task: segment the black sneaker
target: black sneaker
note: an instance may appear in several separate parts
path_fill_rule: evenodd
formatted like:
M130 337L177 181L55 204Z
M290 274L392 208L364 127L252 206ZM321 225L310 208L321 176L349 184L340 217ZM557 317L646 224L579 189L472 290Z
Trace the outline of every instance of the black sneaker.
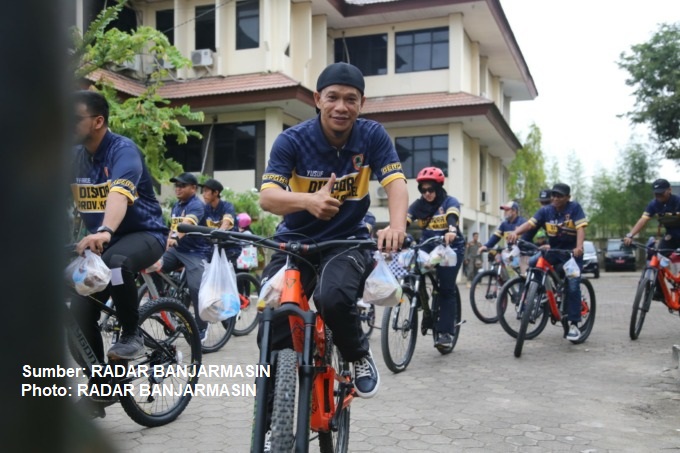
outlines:
M369 349L369 353L361 359L353 362L354 366L354 385L357 395L364 398L371 398L377 393L380 381L379 374L371 353Z
M434 345L436 349L450 349L453 345L453 337L451 334L447 333L440 333L438 335Z
M109 349L107 356L113 360L129 360L137 358L145 352L145 349L143 339L141 332L137 331L133 333L126 333L124 330L119 340Z

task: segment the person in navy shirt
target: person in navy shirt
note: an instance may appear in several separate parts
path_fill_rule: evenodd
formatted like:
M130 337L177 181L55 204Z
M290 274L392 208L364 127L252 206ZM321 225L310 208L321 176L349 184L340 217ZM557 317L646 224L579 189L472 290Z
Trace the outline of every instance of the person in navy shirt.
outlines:
M314 94L318 116L283 131L274 142L267 167L262 178L260 204L264 210L284 216L274 236L277 241L297 240L306 243L346 238L368 239L369 232L363 220L370 205L369 184L372 172L387 193L390 222L388 227L378 232L378 246L397 251L405 238L405 225L408 197L402 166L390 137L378 122L357 118L365 102L363 75L358 68L346 63L334 63L325 68L319 76ZM373 267L373 260L369 251L338 249L327 252L316 261L323 270L320 282L314 287L314 274L307 266L301 265L302 279L307 294L312 294L316 307L333 334L334 343L345 359L354 365L356 394L366 398L375 395L379 386L379 376L367 340L363 339L356 303L364 282ZM290 329L287 320L279 326L274 326L274 349L287 346L290 336ZM276 253L263 272L263 282L285 264L286 254Z
M585 232L588 222L584 212L579 203L570 200L570 186L563 183L556 183L551 190L551 204L540 208L531 219L518 227L506 236L506 240L512 243L516 241L518 236L534 229L544 227L548 238L549 247L564 250L571 250L574 258L581 270L583 266L583 245L585 238ZM581 320L581 303L580 276L567 278L566 298L568 319L571 324L566 338L573 341L578 340L581 335L578 325ZM563 253L549 253L546 259L553 265L561 266L571 257Z
M214 179L208 179L203 183L198 185L201 189L202 198L205 203L206 223L208 227L226 230L238 231L238 227L235 223L236 212L232 203L221 199L221 194L224 189L223 185L218 181ZM240 253L241 247L237 245L235 246L224 246L225 253L236 269L236 261Z
M103 95L93 91L77 91L74 96L76 148L72 168L71 186L75 205L89 233L77 244L76 251L81 255L86 248L100 255L113 274L110 285L102 292L89 296L103 303L112 297L122 328L121 338L107 351L110 359L133 359L144 352L144 345L138 327L139 315L136 282L136 274L154 263L163 253L167 228L163 222L161 208L153 190L151 178L139 148L129 139L111 132L108 128L109 106ZM101 311L85 297L74 295L71 302L76 318L87 340L91 344L98 359L104 364L103 342L97 326Z
M500 240L505 238L508 233L515 230L515 228L526 222L525 218L519 215L519 206L517 202L513 201L509 201L499 207L504 211L505 220L500 224L498 228L485 244L480 247L479 254L495 246ZM528 256L521 256L520 263L521 273L524 274L528 266ZM531 242L536 230L532 230L523 235L522 239Z
M650 201L642 215L624 239L625 245L630 245L634 237L642 230L649 220L655 217L658 219L658 223L665 228L666 233L659 242L658 248L669 250L661 253L666 255L670 255L672 249L680 248L680 197L672 193L670 183L665 179L658 179L652 183L652 189L654 193L654 199Z
M166 250L162 258L162 271L166 273L185 267L187 282L202 342L206 337L208 323L200 318L198 306L198 294L204 268L203 261L208 259L211 249L210 242L201 236L184 234L177 231L179 223L184 223L195 225L207 226L205 205L196 195L198 181L192 173L184 173L170 179L175 188L175 194L178 200L172 208L171 217L171 229Z
M438 334L434 344L437 349L442 350L449 348L453 345L453 330L455 315L456 298L459 298L456 282L458 272L462 264L465 246L465 240L459 229L460 209L460 203L455 197L449 196L444 188L445 176L442 170L436 167L426 167L419 172L416 179L421 197L409 206L407 218L407 224L414 223L422 229L421 242L435 236L443 236L445 244L450 245L457 255L457 264L451 267L437 266L436 270L440 288L440 311L438 320L434 320L423 318L423 324L429 327L432 322L436 322ZM429 253L436 245L432 244L422 249Z

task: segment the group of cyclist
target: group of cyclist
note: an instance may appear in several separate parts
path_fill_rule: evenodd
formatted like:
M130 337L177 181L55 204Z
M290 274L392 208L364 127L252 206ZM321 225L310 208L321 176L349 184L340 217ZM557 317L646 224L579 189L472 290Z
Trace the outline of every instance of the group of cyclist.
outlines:
M409 205L405 174L388 132L377 122L359 117L366 100L362 71L350 64L336 63L327 66L318 77L313 97L319 115L283 131L274 142L260 188L260 204L264 210L282 216L274 240L311 242L350 238L365 239L376 233L378 250L398 251L405 241L407 225L414 224L422 230L422 240L440 235L459 257L454 267L438 267L436 271L440 283L441 311L437 323L439 334L433 346L444 349L452 343L453 307L457 294L456 278L464 259L465 243L460 224L460 202L445 191L445 174L437 167L422 168L416 179L421 197ZM93 297L104 302L111 294L122 325L122 338L108 350L109 359L131 359L142 353L144 346L137 328L138 308L135 274L162 258L163 272L185 266L194 309L197 305L203 260L207 258L211 247L204 239L183 235L176 230L180 222L232 230L247 228L251 218L244 216L240 226L232 203L219 199L224 186L212 178L201 185L190 172L172 178L178 200L172 210L172 226L166 227L142 153L132 141L108 130L108 104L102 95L92 91L79 91L74 100L77 146L75 153L72 184L75 203L90 233L77 244L79 254L88 248L102 257L114 274L109 288ZM303 286L331 331L335 345L345 359L353 364L355 390L360 397L372 397L378 390L380 379L367 339L363 337L356 302L375 263L369 251L337 249L309 259L323 270L318 279L311 268L300 264ZM520 216L517 202L502 204L505 220L480 251L494 246L502 237L512 244L521 236L529 239L539 230L544 228L549 247L569 250L581 268L587 218L580 205L571 199L570 186L560 182L540 193L541 207L527 220ZM671 194L668 182L662 179L654 182L655 198L627 237L629 241L652 216L659 216L668 232L661 243L674 247L680 246L680 198ZM375 232L366 220L370 203L369 183L373 173L387 194L389 225ZM98 358L103 359L103 347L96 326L99 315L84 299L73 303L81 310L80 322L88 340L97 346ZM571 325L566 338L579 339L580 305L579 278L570 278L567 287L568 317ZM290 329L286 320L273 327L273 349L291 347ZM262 272L263 284L286 263L287 254L277 252ZM551 265L561 265L570 257L563 254L550 254ZM199 328L204 331L207 324L198 317ZM204 201L198 200L197 189L202 188ZM228 250L233 260L238 250Z

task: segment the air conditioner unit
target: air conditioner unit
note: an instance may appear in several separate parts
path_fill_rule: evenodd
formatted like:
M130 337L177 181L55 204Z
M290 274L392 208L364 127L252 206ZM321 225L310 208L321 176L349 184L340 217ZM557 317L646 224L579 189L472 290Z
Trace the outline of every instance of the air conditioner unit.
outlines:
M173 64L169 60L159 59L158 61L161 67L165 69L173 69L175 68Z
M191 52L191 59L193 66L197 67L198 66L210 66L213 64L212 51L211 49L198 49Z
M382 186L379 186L376 190L376 197L380 200L385 200L388 198L387 194L385 190Z
M141 72L142 66L142 60L141 55L137 54L130 60L122 62L119 66L123 69L133 70L134 71Z

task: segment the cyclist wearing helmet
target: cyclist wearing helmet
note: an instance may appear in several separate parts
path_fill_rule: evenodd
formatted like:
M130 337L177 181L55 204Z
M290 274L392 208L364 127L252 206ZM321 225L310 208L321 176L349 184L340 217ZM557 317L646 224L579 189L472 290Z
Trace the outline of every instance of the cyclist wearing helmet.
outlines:
M445 176L442 170L436 167L426 167L419 172L416 179L418 183L418 190L423 195L409 206L407 220L409 224L415 222L422 230L421 242L435 236L443 236L446 244L450 245L457 255L457 266L449 267L437 266L436 272L440 285L440 296L441 303L439 319L433 320L423 317L423 325L436 321L438 333L434 346L438 349L446 349L451 347L453 343L453 322L455 318L454 310L456 297L459 297L456 281L458 272L463 261L465 242L458 225L460 216L460 204L456 198L449 196L444 188ZM434 246L424 250L428 253Z
M264 210L284 216L274 236L277 241L297 240L305 243L347 238L368 239L369 235L364 219L370 205L369 184L371 173L375 174L388 195L389 226L377 232L378 246L397 251L404 241L408 196L402 166L391 139L383 127L375 121L357 118L365 101L363 75L357 67L346 63L334 63L325 68L319 76L314 94L318 116L283 131L274 142L261 187L260 204ZM300 263L301 278L306 293L313 296L316 307L333 334L334 343L345 359L353 363L356 393L362 397L373 397L379 388L379 376L367 340L363 337L356 303L364 282L374 265L371 253L365 250L348 250L344 248L327 251L320 256L308 257L323 270L315 286L315 271ZM288 320L280 317L280 322L273 325L273 349L278 350L292 345ZM286 263L286 254L276 252L263 272L263 283Z

